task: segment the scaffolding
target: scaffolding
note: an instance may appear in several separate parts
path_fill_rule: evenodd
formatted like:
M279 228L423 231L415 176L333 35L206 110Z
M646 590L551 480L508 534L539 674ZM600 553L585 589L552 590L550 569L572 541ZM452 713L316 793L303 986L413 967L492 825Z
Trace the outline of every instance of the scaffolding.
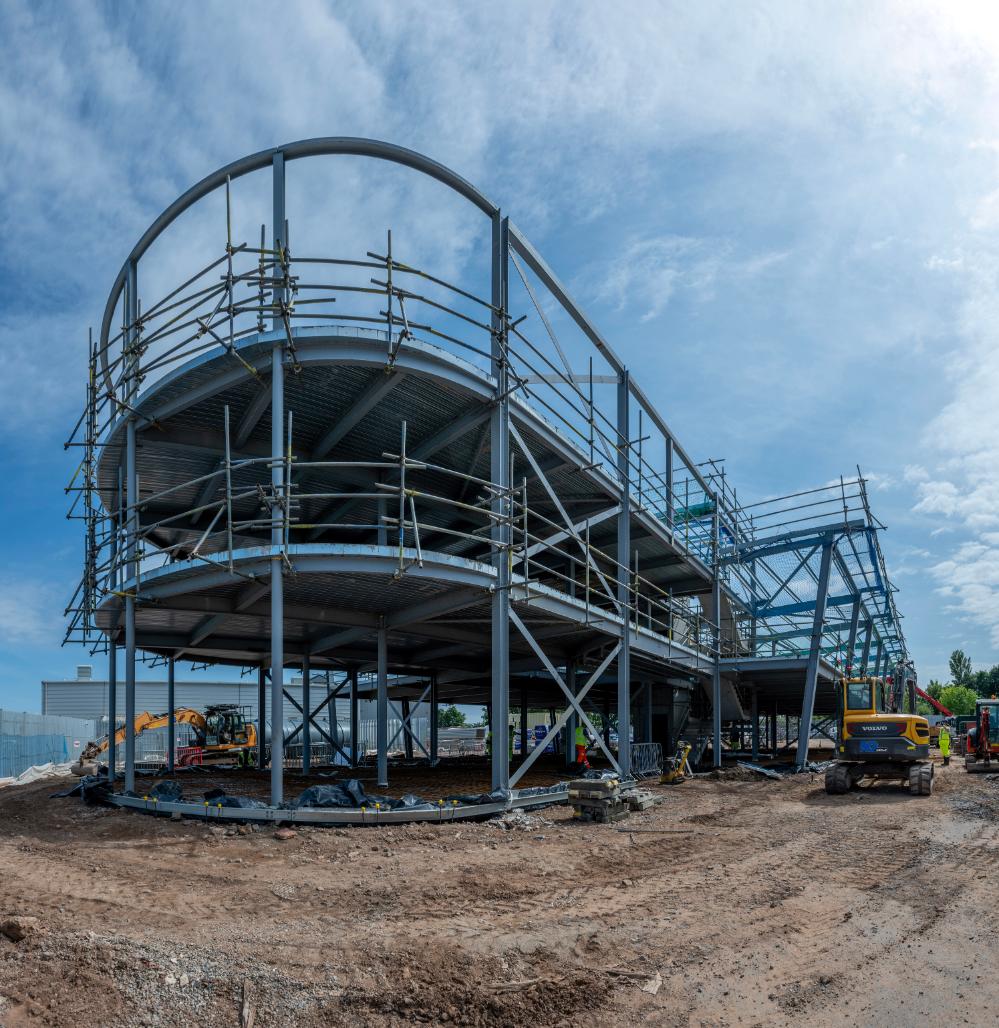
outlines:
M377 701L377 780L388 783L390 748L400 739L434 765L438 703L479 702L489 707L492 788L513 791L544 747L510 768L508 734L517 705L524 730L528 707L554 709L553 733L563 738L583 723L621 777L646 772L650 747L675 745L701 692L712 709L714 762L722 761L722 723L744 721L744 681L756 700L780 662L804 662L798 690L808 734L816 696L836 664L870 666L873 645L877 671L907 664L907 652L862 478L763 504L740 505L719 463L695 464L632 376L537 252L502 212L462 178L424 157L383 142L332 138L291 144L244 158L207 177L168 208L135 246L111 289L98 338L90 341L86 405L66 445L82 449L70 515L84 521L83 575L68 606L66 639L108 654L112 702L119 649L124 650L126 725L134 721L135 661L178 661L238 665L257 675L261 723L269 688L272 724L282 724L285 667L302 669L301 730L260 743L259 763L271 765L271 805L283 802L284 747L297 746L304 771L312 765L311 738L337 697L350 697L352 713L346 744L329 731L321 742L353 767L358 763L356 708L361 697ZM399 163L443 182L483 212L491 226L489 296L399 260L389 231L382 247L354 257L293 252L286 210L285 162L331 153L357 155ZM140 304L138 268L147 249L178 216L217 189L225 192L225 247L163 296ZM234 240L233 180L269 170L273 187L272 219L252 242ZM555 302L580 331L588 352L582 357L555 334L545 303ZM430 705L430 745L412 732L413 711ZM134 790L134 737L125 736L125 789ZM825 616L850 604L849 625ZM607 730L613 708L619 742L614 749ZM316 675L323 675L322 695L310 693ZM512 310L510 271L519 281Z

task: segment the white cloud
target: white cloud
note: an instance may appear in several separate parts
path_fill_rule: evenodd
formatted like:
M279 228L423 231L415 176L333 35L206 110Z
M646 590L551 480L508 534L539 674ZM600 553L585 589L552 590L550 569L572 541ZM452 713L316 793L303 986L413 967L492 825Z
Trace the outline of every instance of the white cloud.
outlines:
M158 211L204 173L242 154L300 137L338 134L383 137L431 154L485 188L535 240L563 247L560 275L576 276L629 323L660 318L679 295L736 309L756 292L756 351L739 331L711 352L690 339L699 366L663 402L686 390L734 415L716 420L761 453L785 453L794 431L831 405L862 404L872 420L857 428L886 438L871 489L910 482L930 536L979 540L983 554L950 554L955 575L989 560L997 499L993 482L999 426L999 325L995 182L999 149L999 16L981 3L885 2L635 3L624 18L613 5L528 2L499 5L437 4L418 11L395 4L287 3L275 21L273 5L143 3L140 16L85 2L44 5L9 0L0 7L0 227L4 241L0 340L6 363L0 382L0 426L22 438L34 428L66 424L81 395L86 327L99 319L108 287L128 248ZM293 239L363 253L391 223L414 264L428 257L447 278L467 273L477 236L465 212L414 176L342 161L313 173L290 169L300 201ZM222 241L217 221L185 224L147 267L142 288L162 287ZM892 437L892 407L905 401L933 418L925 440ZM241 182L233 192L248 227L266 216L266 195ZM991 608L980 592L962 613L988 626ZM870 373L873 354L898 356L889 378ZM956 328L947 300L964 297ZM740 387L754 400L736 410Z
M582 289L619 310L637 311L641 321L649 321L663 314L675 293L684 292L698 303L710 300L720 279L748 280L768 273L789 258L789 251L766 252L750 256L738 256L734 242L673 235L634 239L610 258L605 255L582 276Z
M13 648L34 646L40 644L57 645L62 636L62 626L58 617L53 617L53 611L60 610L60 597L52 587L32 582L30 578L5 575L0 580L0 646Z

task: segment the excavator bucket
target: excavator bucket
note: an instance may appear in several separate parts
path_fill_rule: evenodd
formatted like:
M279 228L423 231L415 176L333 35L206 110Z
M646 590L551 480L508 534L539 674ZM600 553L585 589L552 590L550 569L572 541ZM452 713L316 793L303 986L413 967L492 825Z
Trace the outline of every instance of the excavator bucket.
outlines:
M999 759L986 760L977 759L974 755L970 754L965 756L965 768L968 773L999 773Z

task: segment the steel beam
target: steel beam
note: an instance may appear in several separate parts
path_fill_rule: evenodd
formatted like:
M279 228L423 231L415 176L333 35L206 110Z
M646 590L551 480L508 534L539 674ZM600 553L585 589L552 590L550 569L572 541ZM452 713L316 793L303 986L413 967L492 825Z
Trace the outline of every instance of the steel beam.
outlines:
M494 409L492 405L488 407L480 408L461 416L439 430L415 447L408 456L414 461L427 460L437 452L445 448L479 425L489 420ZM317 523L336 523L338 519L355 507L360 501L353 499L347 499L328 506L317 516ZM326 529L312 529L309 534L309 539L314 540L320 537ZM390 477L394 480L399 475L394 472Z
M406 379L406 373L387 368L383 373L377 374L371 383L352 400L345 414L323 434L312 449L310 460L321 460L329 454L341 440L359 424L368 413L372 410L394 389Z
M609 653L578 696L574 695L554 666L513 608L511 608L510 619L535 653L568 700L571 707L597 741L611 765L621 774L621 769L617 760L600 737L582 706L582 701L591 685L595 683L614 659L619 656L621 644L617 644ZM523 765L510 782L515 783L528 768ZM568 708L563 712L565 720L560 719L560 723L564 724L569 715ZM539 751L545 747L538 747Z
M250 437L264 415L271 402L271 389L269 383L261 382L248 405L236 429L233 440L233 448L237 450L245 446Z
M613 766L620 774L620 768L611 753L608 747L600 738L594 727L582 710L582 703L592 687L600 678L619 653L620 644L617 645L607 655L576 695L558 675L554 668L549 665L550 672L562 688L570 703L555 720L544 740L544 744L536 746L511 778L511 787L515 786L546 749L549 737L554 742L569 720L571 711L575 711L583 720ZM524 632L522 624L518 622L518 627ZM524 637L531 641L529 634Z
M804 768L808 758L808 750L817 684L823 626L830 572L833 542L830 538L823 544L819 570L813 627L805 679L801 721L799 725L796 764L799 770Z
M860 613L861 613L861 597L857 595L854 602L852 610L848 638L847 653L847 657L844 670L848 676L852 674L855 666L855 654Z
M528 556L532 557L541 552L559 544L569 538L578 539L587 528L591 528L620 514L620 505L616 505L576 523L566 530L559 531L544 539L529 545L527 552Z
M870 658L870 653L873 629L873 621L867 620L865 624L861 666L862 669L861 674L865 676L868 672L868 666Z

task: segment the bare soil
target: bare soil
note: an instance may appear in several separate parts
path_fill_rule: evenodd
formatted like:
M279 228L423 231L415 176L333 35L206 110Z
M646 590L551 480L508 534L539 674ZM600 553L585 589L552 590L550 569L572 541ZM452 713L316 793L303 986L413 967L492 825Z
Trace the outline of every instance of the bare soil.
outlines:
M53 782L0 790L0 923L12 916L38 918L38 929L17 943L0 935L0 1025L159 1026L396 1025L414 1023L480 1025L641 1024L719 1026L990 1024L999 1005L999 928L995 888L999 843L999 781L939 767L933 797L916 798L887 782L841 797L826 797L820 776L808 774L780 782L754 778L700 778L677 787L656 787L664 803L617 825L575 824L568 808L550 808L509 829L495 823L300 830L283 842L269 830L231 830L83 805L78 799L49 800Z

